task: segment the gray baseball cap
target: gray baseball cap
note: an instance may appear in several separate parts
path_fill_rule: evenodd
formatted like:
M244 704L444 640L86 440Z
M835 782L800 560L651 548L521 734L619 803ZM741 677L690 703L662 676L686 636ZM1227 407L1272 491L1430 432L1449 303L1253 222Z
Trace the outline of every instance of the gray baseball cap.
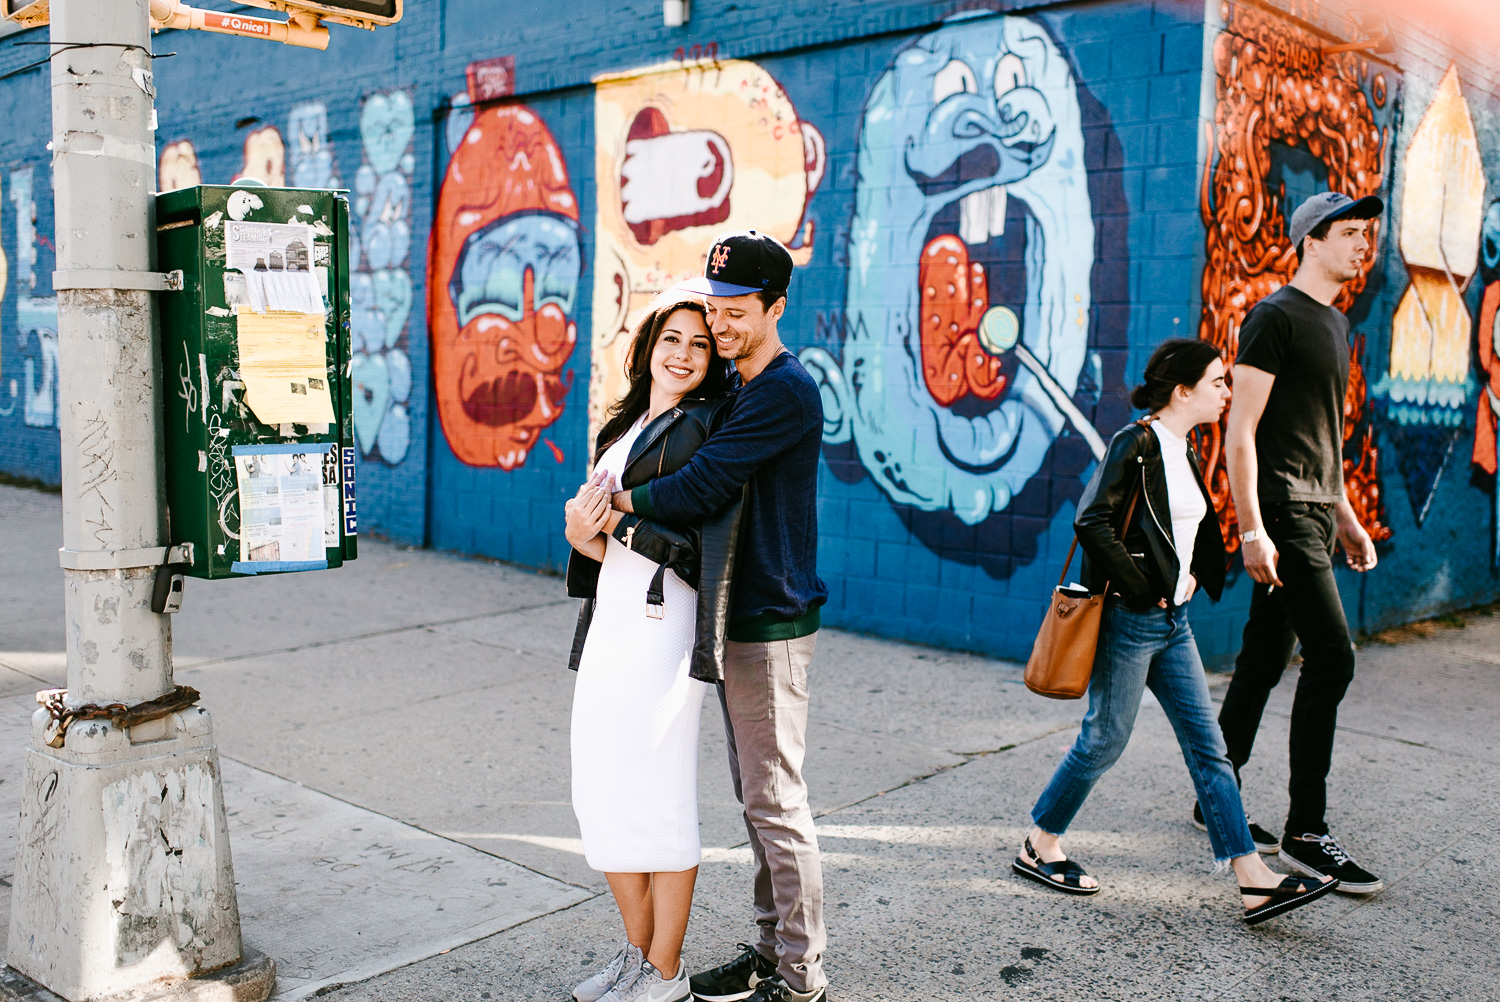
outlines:
M1288 226L1288 231L1293 247L1300 247L1301 241L1316 227L1324 221L1341 218L1370 219L1383 215L1384 203L1380 198L1372 195L1356 200L1342 193L1326 191L1306 199L1293 213Z

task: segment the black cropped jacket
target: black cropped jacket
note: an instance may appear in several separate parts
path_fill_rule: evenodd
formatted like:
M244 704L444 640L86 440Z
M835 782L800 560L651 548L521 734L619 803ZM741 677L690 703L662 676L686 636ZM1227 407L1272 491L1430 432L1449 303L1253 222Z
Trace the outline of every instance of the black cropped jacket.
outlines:
M722 681L731 581L744 501L744 490L736 500L697 526L673 527L632 514L623 515L611 536L659 565L643 600L648 615L660 615L664 594L664 573L669 568L697 591L696 630L689 671L691 677L710 683ZM632 445L619 488L626 491L682 468L722 423L733 403L732 393L709 399L685 399L647 424ZM574 549L570 555L567 571L567 594L583 599L569 662L569 668L578 669L593 614L600 563Z
M1146 422L1135 422L1116 433L1079 502L1074 527L1083 550L1082 583L1093 593L1116 592L1128 607L1141 612L1174 595L1181 565L1171 536L1171 517L1167 484L1159 439ZM1220 598L1225 578L1226 553L1215 508L1203 480L1193 449L1188 450L1189 460L1209 509L1198 527L1190 569L1200 586L1215 602ZM1117 531L1133 496L1141 496L1124 534Z

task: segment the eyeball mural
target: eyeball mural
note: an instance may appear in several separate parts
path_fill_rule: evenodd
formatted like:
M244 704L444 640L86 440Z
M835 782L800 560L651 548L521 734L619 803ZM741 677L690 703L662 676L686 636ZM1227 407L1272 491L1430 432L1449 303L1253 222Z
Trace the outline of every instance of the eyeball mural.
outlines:
M807 348L799 357L822 386L825 443L851 443L864 469L900 511L949 513L970 527L1007 508L1042 467L1054 442L1067 431L1081 436L1095 457L1103 456L1103 441L1073 400L1088 358L1095 238L1077 86L1068 61L1041 25L1024 17L951 22L901 50L866 98L857 151L858 180L849 241L845 333L839 360L823 348Z
M591 381L589 391L590 442L601 425L606 408L623 394L630 323L654 294L702 273L705 257L715 236L724 230L754 228L776 237L790 249L796 266L811 260L814 227L805 210L823 177L827 157L821 132L801 119L782 87L764 68L752 62L727 60L650 68L596 80L595 115L598 200Z
M522 465L542 439L540 434L560 416L572 381L563 371L576 343L576 301L582 266L578 204L569 182L563 154L545 123L526 106L513 105L477 110L454 148L437 202L429 261L428 306L436 396L442 429L453 454L466 464L512 470Z

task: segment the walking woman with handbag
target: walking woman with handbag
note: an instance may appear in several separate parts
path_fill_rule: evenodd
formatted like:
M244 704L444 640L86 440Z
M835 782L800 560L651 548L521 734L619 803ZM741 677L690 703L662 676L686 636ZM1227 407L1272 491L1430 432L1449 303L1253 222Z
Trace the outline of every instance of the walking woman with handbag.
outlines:
M1064 853L1059 842L1098 779L1118 760L1130 737L1145 687L1155 693L1175 733L1202 806L1217 866L1231 866L1238 879L1246 923L1252 926L1323 896L1337 886L1337 880L1281 876L1265 865L1253 842L1219 726L1212 711L1203 668L1186 613L1186 604L1200 586L1217 602L1224 582L1225 551L1216 516L1187 436L1196 425L1217 421L1229 399L1223 362L1215 346L1200 340L1172 339L1157 347L1131 400L1150 415L1117 432L1080 501L1074 525L1084 553L1083 582L1093 593L1106 592L1081 732L1032 810L1034 826L1012 866L1016 872L1057 891L1078 895L1096 894L1100 884Z

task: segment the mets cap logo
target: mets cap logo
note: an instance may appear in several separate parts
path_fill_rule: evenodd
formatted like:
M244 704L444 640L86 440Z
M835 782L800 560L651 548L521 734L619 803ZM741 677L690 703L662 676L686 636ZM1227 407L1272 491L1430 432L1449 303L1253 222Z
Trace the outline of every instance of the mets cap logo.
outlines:
M712 271L717 274L724 265L726 264L730 249L728 245L720 244L713 249L710 265Z

